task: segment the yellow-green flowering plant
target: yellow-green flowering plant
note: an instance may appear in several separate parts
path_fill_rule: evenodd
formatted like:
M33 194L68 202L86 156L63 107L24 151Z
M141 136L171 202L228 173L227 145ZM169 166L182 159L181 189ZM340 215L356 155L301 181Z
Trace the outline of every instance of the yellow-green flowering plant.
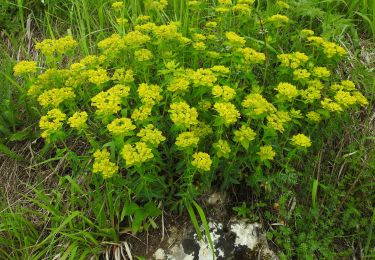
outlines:
M163 199L167 197L175 201L191 200L209 189L213 183L227 187L251 179L253 172L267 172L281 167L312 147L315 141L309 138L322 122L349 109L368 105L367 101L353 81L338 78L334 71L338 62L347 55L344 48L319 36L309 29L291 30L294 21L286 15L290 12L288 4L278 0L279 12L265 18L254 12L252 0L228 1L187 1L187 13L191 16L189 21L166 19L168 1L148 1L143 15L131 10L121 1L112 4L117 23L113 34L97 43L98 51L82 58L76 55L77 42L71 35L55 40L47 39L35 45L43 58L37 61L22 61L14 67L14 76L25 78L29 97L40 105L41 117L39 123L42 138L50 145L64 144L67 149L75 149L68 144L77 137L91 146L83 152L82 163L90 163L90 173L108 180L121 180L141 200Z

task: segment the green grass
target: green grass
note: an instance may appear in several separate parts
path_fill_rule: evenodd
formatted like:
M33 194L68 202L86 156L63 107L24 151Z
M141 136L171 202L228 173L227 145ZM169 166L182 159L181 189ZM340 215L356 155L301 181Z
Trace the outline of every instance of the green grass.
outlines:
M375 84L373 64L362 64L357 49L363 41L375 37L375 1L367 0L287 1L297 10L295 20L307 28L312 27L329 39L338 39L346 44L354 56L349 62L342 64L340 73L345 76L350 75L360 86L370 103L367 110L343 116L338 120L327 122L323 132L316 132L313 139L321 142L310 158L304 158L296 164L295 169L286 168L277 175L260 177L258 181L272 185L273 190L244 191L239 188L237 193L255 197L256 205L244 199L238 202L241 215L256 220L261 219L267 223L286 223L268 230L268 237L277 248L280 256L289 259L295 257L303 259L322 258L348 258L353 256L371 259L375 256L374 246L375 200L373 174L375 170L373 117L375 101ZM156 204L139 205L123 187L127 185L119 180L117 184L109 183L102 184L96 179L85 179L85 170L74 164L74 160L83 159L80 155L69 153L70 165L65 166L71 171L55 173L59 181L55 188L39 186L24 198L33 207L0 204L0 259L30 259L52 258L59 254L62 259L84 259L90 256L98 257L108 251L110 242L119 247L124 234L131 231L138 232L157 227L155 219L161 214ZM35 58L34 42L46 38L57 38L71 32L79 42L79 53L83 56L97 51L94 43L111 34L115 18L110 8L112 1L107 0L47 1L5 1L0 3L1 28L4 32L6 42L0 46L0 80L2 84L0 91L0 152L16 160L24 161L12 148L23 142L36 140L36 116L35 105L26 100L23 86L13 80L12 67L18 58ZM170 1L174 16L160 18L182 21L187 27L199 20L183 11L187 1ZM50 160L41 156L39 163L53 169L65 151L62 147ZM198 203L187 206L195 227L198 223L194 208L206 227L204 214ZM127 1L133 13L140 13L144 8L140 1ZM274 1L256 1L259 7L264 5L269 13L275 9ZM0 201L5 201L6 194L0 193ZM374 45L373 41L367 47L370 52ZM278 210L271 208L276 202ZM292 208L294 200L297 204Z

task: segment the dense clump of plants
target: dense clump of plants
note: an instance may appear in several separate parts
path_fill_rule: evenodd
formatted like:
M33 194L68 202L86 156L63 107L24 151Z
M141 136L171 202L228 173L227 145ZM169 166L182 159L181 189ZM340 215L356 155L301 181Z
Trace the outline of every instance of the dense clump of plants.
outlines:
M273 169L283 167L305 152L315 142L308 137L319 128L319 123L349 109L368 105L367 99L357 90L354 82L336 77L334 71L339 60L346 55L346 49L317 35L311 30L292 31L293 21L281 13L288 4L280 2L279 12L262 20L252 10L253 0L243 0L233 4L229 1L219 1L215 4L197 1L188 2L190 22L169 21L162 15L167 3L163 1L153 1L148 14L135 17L123 2L115 2L112 6L117 15L117 32L97 43L98 53L78 59L74 50L78 42L69 36L54 40L47 39L35 45L42 55L39 61L22 61L14 67L14 75L24 77L30 98L38 102L41 115L39 124L41 135L50 149L63 146L70 151L70 140L78 138L90 144L90 149L81 152L78 162L81 166L92 165L88 174L99 174L107 181L122 182L139 201L163 200L181 205L189 203L202 193L208 191L213 183L226 188L244 182L251 187L257 184L252 182L252 174L272 174Z
M27 110L38 114L38 132L43 141L42 164L52 164L61 158L67 166L55 190L47 193L34 189L37 198L27 198L49 214L30 211L48 224L48 232L39 234L36 226L21 217L23 213L0 215L0 230L11 230L0 241L10 248L21 248L20 252L27 255L32 247L32 253L53 258L59 252L66 257L81 254L82 258L101 254L105 243L121 244L123 234L140 231L157 226L155 218L161 215L163 209L188 210L194 225L198 225L194 211L205 221L204 213L195 200L213 188L233 191L240 196L243 191L251 191L258 201L253 206L246 201L233 209L238 215L259 221L258 210L266 208L263 218L272 223L287 223L267 233L287 257L298 256L302 258L318 254L328 258L333 256L331 246L334 239L354 230L357 223L365 226L366 216L359 215L353 201L344 212L346 229L336 229L337 215L331 215L345 203L336 185L325 185L328 177L307 176L310 171L296 167L296 162L305 160L340 128L340 123L353 110L369 105L359 88L363 84L350 75L338 74L340 62L348 57L347 50L314 27L303 27L297 18L302 19L288 4L296 3L280 1L273 3L252 0L186 1L157 1L101 3L108 6L110 31L101 27L95 38L92 32L81 38L69 34L63 37L42 40L35 45L37 59L18 62L13 69L18 89L27 96ZM317 197L318 190L330 194L332 202L319 208ZM309 197L312 192L312 205L296 202L296 188ZM23 226L14 223L22 223L29 234L24 240L19 237ZM312 157L302 168L315 168ZM343 180L344 184L358 182L354 177ZM87 44L88 38L97 39L91 48ZM351 167L363 167L359 158ZM83 21L78 34L85 34ZM294 211L286 205L297 204ZM370 235L365 252L370 248Z

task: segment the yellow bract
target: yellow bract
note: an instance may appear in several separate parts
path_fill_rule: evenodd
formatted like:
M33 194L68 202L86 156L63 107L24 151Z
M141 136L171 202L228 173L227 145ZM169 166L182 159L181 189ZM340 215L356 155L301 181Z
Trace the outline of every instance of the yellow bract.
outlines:
M305 148L307 148L311 146L311 142L310 138L306 136L303 134L296 134L298 135L294 135L291 139L291 143L295 146Z
M209 154L203 152L199 152L192 155L193 159L191 163L193 166L199 170L204 171L210 171L212 163L212 161Z

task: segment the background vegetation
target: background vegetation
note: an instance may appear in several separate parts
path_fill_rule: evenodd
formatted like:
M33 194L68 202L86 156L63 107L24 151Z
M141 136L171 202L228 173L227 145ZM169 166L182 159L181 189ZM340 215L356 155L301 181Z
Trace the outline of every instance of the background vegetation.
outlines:
M124 236L131 230L141 230L156 226L155 221L160 209L154 205L140 206L130 201L129 196L114 184L102 185L95 179L86 180L78 174L78 170L65 162L75 160L74 154L66 154L61 149L52 154L43 148L36 134L38 113L26 97L22 87L14 80L12 69L17 60L32 59L38 55L34 48L35 42L47 38L57 38L70 32L79 42L79 50L83 56L96 51L95 42L111 34L115 18L109 0L47 0L15 1L5 0L0 3L0 32L1 36L0 57L0 153L0 221L0 259L35 259L52 258L57 255L64 259L86 258L93 255L98 256L124 249ZM230 206L234 213L264 223L270 241L281 257L309 259L318 258L374 258L375 191L374 186L375 158L374 148L375 132L374 106L375 80L374 68L375 1L335 0L292 0L287 2L293 7L293 20L298 21L300 28L312 28L326 38L342 44L350 53L337 72L344 78L349 77L358 84L370 103L366 109L347 115L343 114L339 120L328 121L312 138L321 142L309 156L301 159L294 167L260 181L270 185L272 189L260 187L258 191L236 190L236 198ZM275 10L275 1L256 1L255 5L260 15L266 17ZM183 8L185 1L169 1L169 10L175 20L184 19ZM129 1L132 10L141 13L144 7L139 1ZM124 202L132 205L125 210L121 206Z

